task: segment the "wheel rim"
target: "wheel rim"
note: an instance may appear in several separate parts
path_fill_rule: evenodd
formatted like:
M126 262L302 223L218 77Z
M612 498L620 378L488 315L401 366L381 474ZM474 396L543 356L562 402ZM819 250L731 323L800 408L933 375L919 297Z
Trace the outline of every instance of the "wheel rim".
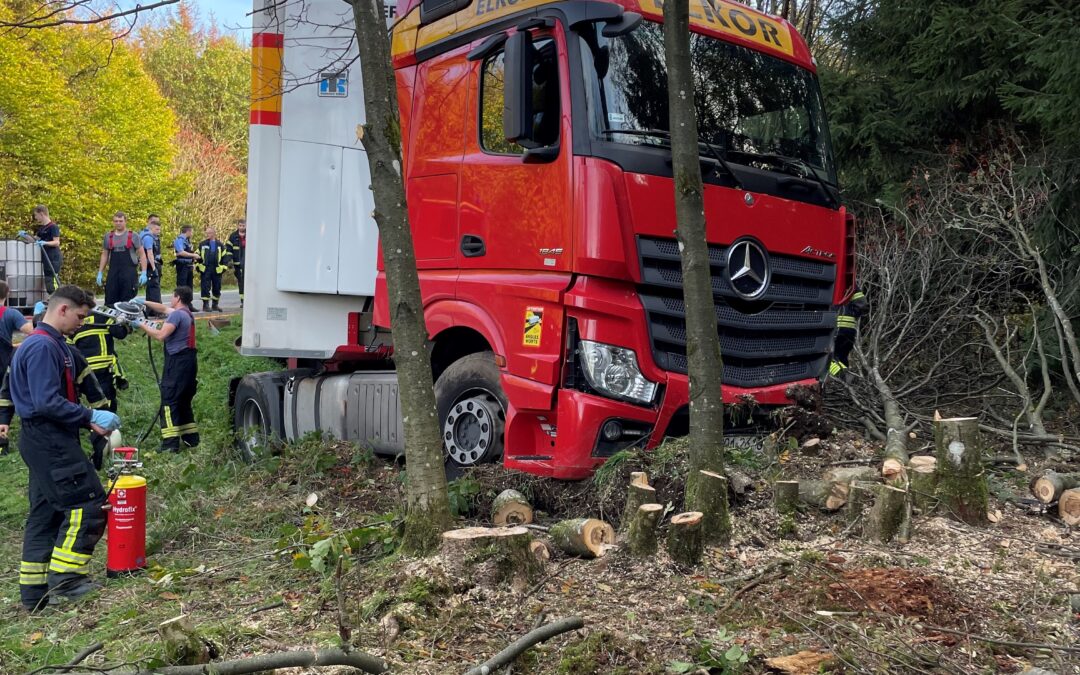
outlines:
M265 446L266 426L264 412L256 399L247 399L244 404L241 411L240 447L246 458L252 459L258 456L261 450Z
M505 415L501 402L492 393L485 390L471 390L462 394L451 407L443 426L443 439L448 456L459 465L468 466L480 463L488 454L497 440Z

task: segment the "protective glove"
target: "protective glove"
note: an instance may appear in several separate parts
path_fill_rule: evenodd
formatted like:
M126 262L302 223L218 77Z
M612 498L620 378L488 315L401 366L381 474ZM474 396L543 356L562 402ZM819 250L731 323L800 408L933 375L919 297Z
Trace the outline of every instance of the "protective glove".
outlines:
M216 268L216 273L220 275L225 273L227 269L227 265L218 265Z
M141 297L135 297L130 300L131 303L136 304L140 306L145 306L145 302L146 302L145 298Z
M145 286L147 282L147 275L146 271L142 271L139 276L138 280L139 286Z
M21 238L26 237L28 233L27 232L26 230L19 230L17 233L17 237Z
M33 312L35 316L42 314L46 312L47 307L46 303L42 301L38 301L33 308Z
M99 271L96 276L96 285L100 287L101 286L103 285L103 275L102 271Z
M35 240L35 245L39 248L43 248L45 244L45 242L41 240L37 240L36 242Z
M105 410L92 410L91 423L101 427L107 431L112 431L121 427L121 422L118 415L112 412Z
M129 319L129 325L133 327L137 327L142 325L145 323L145 319L140 318Z

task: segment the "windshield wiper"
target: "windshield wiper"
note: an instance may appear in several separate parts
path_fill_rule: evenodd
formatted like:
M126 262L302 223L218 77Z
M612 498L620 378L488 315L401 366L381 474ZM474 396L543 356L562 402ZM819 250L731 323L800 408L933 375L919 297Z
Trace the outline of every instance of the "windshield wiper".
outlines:
M628 130L605 128L599 132L605 135L625 134L627 135L658 138L665 140L670 146L670 132L664 130L654 129L628 129ZM741 182L730 165L730 163L723 159L713 144L699 139L699 145L703 145L708 151L711 158L715 159L719 167L723 169L730 176L734 183L735 187L743 190Z
M728 150L729 154L741 155L751 159L779 166L786 169L794 169L799 175L798 177L811 180L819 186L822 192L827 198L831 207L840 207L839 200L829 187L829 183L820 176L816 167L800 158L772 153L761 153L737 150Z

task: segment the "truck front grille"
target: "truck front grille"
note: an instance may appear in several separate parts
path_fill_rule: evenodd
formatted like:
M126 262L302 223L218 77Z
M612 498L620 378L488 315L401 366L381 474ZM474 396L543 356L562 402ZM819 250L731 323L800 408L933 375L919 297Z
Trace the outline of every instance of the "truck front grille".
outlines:
M747 388L758 387L823 376L826 367L836 321L836 313L831 306L836 274L836 265L770 253L772 276L769 288L761 299L750 302L740 299L731 287L726 271L727 246L710 245L709 251L715 309L723 359L723 384ZM642 280L639 295L646 312L654 360L662 369L687 373L685 310L682 294L682 273L677 241L664 239L638 238L638 249Z

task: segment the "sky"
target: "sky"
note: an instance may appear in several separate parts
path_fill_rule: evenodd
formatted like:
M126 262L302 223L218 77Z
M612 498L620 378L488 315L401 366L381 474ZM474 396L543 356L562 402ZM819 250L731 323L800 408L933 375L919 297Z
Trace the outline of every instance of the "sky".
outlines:
M201 19L208 22L212 16L217 26L224 32L235 33L245 41L250 40L251 24L251 17L246 15L252 11L253 0L188 0L196 8ZM151 4L152 0L117 0L116 4L125 9L132 8L138 4L144 5ZM151 11L151 16L158 15L172 8L167 7Z

